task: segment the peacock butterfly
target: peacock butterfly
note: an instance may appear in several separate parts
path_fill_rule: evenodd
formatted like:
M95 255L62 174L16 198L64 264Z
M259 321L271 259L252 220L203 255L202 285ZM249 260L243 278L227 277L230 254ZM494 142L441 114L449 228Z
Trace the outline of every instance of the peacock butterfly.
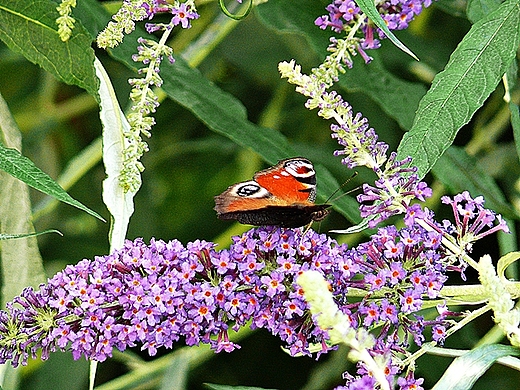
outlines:
M319 221L325 218L329 212L330 204L314 204L316 193L316 174L312 163L307 159L300 157L281 160L274 166L258 172L254 175L253 180L238 183L231 186L221 194L215 197L215 208L218 218L224 220L236 220L241 223L259 226L266 225L272 225L292 228L307 225L314 221Z

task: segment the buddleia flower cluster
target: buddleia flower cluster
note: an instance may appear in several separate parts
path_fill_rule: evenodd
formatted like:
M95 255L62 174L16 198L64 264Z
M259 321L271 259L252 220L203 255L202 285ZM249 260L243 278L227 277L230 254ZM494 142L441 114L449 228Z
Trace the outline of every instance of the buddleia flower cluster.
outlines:
M29 357L46 359L55 350L71 350L75 359L82 357L102 361L111 356L114 348L121 350L138 345L153 356L159 348L170 348L181 340L188 345L209 344L216 351L231 351L240 347L229 340L228 332L250 324L251 328L264 328L280 338L292 355L310 354L316 344L322 354L336 347L337 336L330 338L329 329L320 327L311 313L298 279L305 272L314 271L327 281L333 301L347 322L346 326L371 336L365 340L356 340L360 354L377 359L388 383L418 383L403 362L411 338L420 346L427 338L442 344L454 313L441 309L437 318L426 320L419 312L427 300L439 298L449 270L455 270L453 253L442 245L445 236L456 237L454 230L434 221L432 212L414 207L407 216L402 230L392 226L380 228L370 240L353 248L311 230L268 227L255 228L234 239L230 249L216 250L213 243L198 240L184 245L177 241L153 240L147 245L140 239L126 242L123 248L111 254L69 266L35 290L27 288L0 313L0 363L26 364ZM360 383L374 384L364 359L359 362L357 375L346 374L348 388L359 388ZM480 203L474 203L475 213L464 222L454 222L458 226L480 226L476 216L485 210ZM495 225L493 217L479 233L507 229L502 223ZM418 221L428 221L425 225L436 229L425 228Z

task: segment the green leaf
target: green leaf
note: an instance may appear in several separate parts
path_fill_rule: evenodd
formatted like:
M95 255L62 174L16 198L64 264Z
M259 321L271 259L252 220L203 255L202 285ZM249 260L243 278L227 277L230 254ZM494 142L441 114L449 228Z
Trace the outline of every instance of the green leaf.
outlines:
M45 281L45 273L36 237L29 237L22 239L1 241L0 264L2 276L0 305L3 309L6 303L21 293L22 289L28 286L36 287ZM3 231L14 232L34 232L34 228L31 222L31 211L28 186L4 172L0 172L0 223Z
M497 264L497 273L500 278L504 278L505 276L505 271L508 267L510 265L520 259L520 252L510 252L500 258Z
M71 36L67 42L61 41L57 31L56 19L59 15L56 9L57 3L50 0L37 0L33 1L15 0L3 0L0 6L0 38L12 50L20 53L30 61L40 66L65 83L80 86L97 98L98 81L95 75L93 64L94 60L94 52L91 46L91 37L77 20Z
M513 133L517 154L517 156L520 160L520 113L519 106L512 102L510 104L509 102L509 107L511 115L511 124L513 129Z
M2 276L0 303L1 308L5 307L6 302L10 301L26 287L31 286L36 287L45 281L45 273L41 256L38 247L38 243L35 237L29 237L19 240L7 240L2 242L0 254L0 272ZM3 232L34 233L34 228L31 217L31 208L28 185L0 170L0 225ZM14 148L21 148L22 136L9 111L7 104L0 94L0 138L5 145ZM16 381L17 375L14 371L7 369L4 384L12 384ZM4 146L0 142L0 147Z
M50 233L56 233L62 236L64 235L59 231L54 229L50 229L40 232L29 233L17 234L0 234L0 240L6 240L24 238L30 237L34 237L45 234Z
M0 144L0 169L6 172L30 186L48 195L52 196L61 201L76 207L101 220L105 221L100 215L88 208L78 201L73 198L66 192L53 180L45 173L35 166L33 162L24 156L20 154L17 150L8 148Z
M397 47L401 50L409 55L414 59L419 60L416 55L401 42L398 39L389 29L376 8L375 4L373 0L356 0L356 3L363 12L376 26L382 30L385 34L392 42Z
M486 201L486 206L500 213L509 218L517 218L518 214L510 205L506 200L501 190L494 180L480 168L477 159L467 154L462 148L451 146L437 162L431 172L453 193L458 193L467 190L474 196L483 195Z
M169 96L180 104L188 109L211 129L231 139L237 144L254 150L272 164L276 163L280 159L295 155L295 151L289 144L287 139L278 131L268 128L262 128L248 121L245 108L237 99L217 87L201 75L198 70L190 68L181 57L169 69L165 69L161 72L164 82L162 87Z
M327 48L330 44L330 40L331 32L322 30L314 23L317 17L326 13L325 7L328 3L312 0L302 0L298 1L288 0L271 0L257 6L256 11L260 21L268 27L278 32L291 33L298 34L306 38L308 42L319 56L324 58L327 54Z
M453 53L444 71L436 76L430 89L421 101L413 127L404 137L398 149L398 160L409 156L413 157L413 164L418 167L419 178L423 178L453 141L458 130L469 121L477 109L482 106L485 100L496 87L502 76L509 68L515 57L518 44L520 13L517 0L507 0L496 10L475 24Z
M468 0L466 14L468 19L473 23L477 22L479 20L496 9L497 9L501 2L500 0Z
M385 69L378 53L372 53L373 61L367 65L359 57L354 59L354 67L350 69L344 74L340 76L339 85L350 91L362 92L366 94L379 105L386 114L397 122L403 130L407 130L411 129L417 108L421 99L426 94L426 89L422 84L409 82L398 78L393 75Z
M92 41L96 38L99 32L105 28L110 20L112 15L96 0L82 0L77 2L77 5L74 11L74 15L80 20L84 27L89 32Z
M173 356L169 365L166 370L161 382L162 382L159 390L169 390L174 389L183 390L187 388L188 377L190 372L190 366L191 360L189 355L180 353Z
M491 345L484 345L473 350L454 360L437 383L432 390L469 390L472 386L487 370L497 359L507 356L512 355L518 356L520 353L517 349L510 346L496 344Z
M453 16L461 18L466 18L467 9L466 5L468 4L465 2L461 2L457 0L439 0L435 2L435 7L438 8L444 12Z

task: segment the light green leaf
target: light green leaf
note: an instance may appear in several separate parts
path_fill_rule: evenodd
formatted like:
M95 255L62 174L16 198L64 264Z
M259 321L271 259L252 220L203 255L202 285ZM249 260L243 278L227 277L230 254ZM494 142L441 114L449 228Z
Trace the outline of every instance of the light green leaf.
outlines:
M517 261L520 257L520 252L510 252L500 258L497 264L497 273L500 278L504 278L505 276L505 271L508 267L510 265Z
M6 240L17 239L21 238L34 237L45 234L50 233L56 233L62 236L64 235L59 231L54 229L50 229L40 232L29 233L17 234L0 234L0 240Z
M191 360L189 355L180 353L181 354L176 354L171 358L170 363L166 370L161 382L162 382L159 390L185 390L187 387L188 378L190 371L190 366Z
M65 83L80 86L97 98L97 80L95 76L93 64L94 60L94 52L91 46L91 37L77 20L71 36L67 42L61 41L57 31L56 19L59 15L56 9L57 3L50 0L37 0L33 1L15 0L3 0L0 5L0 38L12 50L20 53L30 61L40 66Z
M20 154L17 150L8 148L0 144L0 169L6 172L30 186L65 203L72 205L103 221L105 220L98 214L73 198L58 185L52 178L35 166L33 162L24 156Z
M100 116L103 127L103 160L107 177L103 182L103 200L112 216L110 232L110 252L123 246L130 218L134 211L133 199L136 193L129 191L124 191L119 180L121 171L123 167L123 147L124 143L123 132L129 130L130 126L120 107L109 77L100 62L96 57L95 66L100 82L100 87L99 91L101 112Z
M458 130L470 120L476 110L481 107L486 99L496 87L502 76L509 68L515 57L518 46L520 12L517 0L507 0L498 9L476 23L462 41L452 55L444 71L436 76L430 89L421 101L413 127L404 137L398 149L398 160L409 156L413 157L413 164L418 167L419 178L423 178L453 141Z
M0 307L4 308L6 303L11 300L22 291L24 287L31 286L36 287L45 281L45 274L40 253L38 247L38 243L35 237L28 237L24 239L3 241L1 246L0 257L1 288ZM5 172L0 171L0 225L3 232L34 233L31 216L31 206L29 196L29 189L26 184ZM20 133L4 99L0 96L0 139L9 147L20 149L22 142ZM6 383L17 378L17 374L6 368L7 379Z
M496 360L502 357L513 355L518 356L520 353L516 348L509 346L495 344L491 345L484 345L473 350L454 360L437 383L432 390L469 390L473 385L487 370Z
M486 201L486 206L510 218L518 217L516 212L506 200L502 191L493 179L480 168L477 159L467 154L463 149L453 146L451 146L437 162L431 172L453 193L458 193L467 190L474 196L483 195Z

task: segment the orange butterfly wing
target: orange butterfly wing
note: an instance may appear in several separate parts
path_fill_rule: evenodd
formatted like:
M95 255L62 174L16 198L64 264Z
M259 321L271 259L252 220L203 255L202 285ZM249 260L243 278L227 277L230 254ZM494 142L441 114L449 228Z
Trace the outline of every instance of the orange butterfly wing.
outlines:
M276 166L257 172L254 176L254 180L238 183L229 187L221 194L215 197L215 208L218 218L236 220L242 223L256 225L277 225L287 227L297 227L305 225L313 221L323 219L328 213L329 205L315 205L314 201L316 193L316 180L315 173L312 163L306 159L299 157L279 161Z

